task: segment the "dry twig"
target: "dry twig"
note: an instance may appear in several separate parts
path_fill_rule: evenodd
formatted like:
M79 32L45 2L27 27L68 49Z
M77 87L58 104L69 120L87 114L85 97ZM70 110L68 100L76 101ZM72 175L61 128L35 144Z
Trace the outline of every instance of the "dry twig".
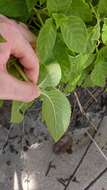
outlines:
M86 129L86 132L88 136L95 145L96 146L98 150L106 161L107 161L107 157L103 152L97 143ZM79 107L82 114L87 118L86 115L86 113L85 113L83 108L78 97L77 93L75 91L74 94L77 101ZM92 124L93 123L89 121L92 127L94 127L95 130L96 128L96 126Z
M96 98L92 92L88 89L87 90L87 91L90 95L95 101L97 103L98 102Z

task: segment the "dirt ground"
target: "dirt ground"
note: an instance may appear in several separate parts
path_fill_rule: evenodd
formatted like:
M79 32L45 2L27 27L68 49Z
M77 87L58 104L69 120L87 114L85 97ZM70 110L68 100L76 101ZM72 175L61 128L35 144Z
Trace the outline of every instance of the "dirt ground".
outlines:
M71 141L70 146L71 150L63 153L57 152L61 154L55 154L53 151L53 147L56 148L52 139L43 123L41 123L41 115L37 114L39 113L40 106L37 105L29 111L25 117L25 120L19 125L14 125L9 123L10 112L9 103L0 110L0 190L66 190L107 190L107 120L106 111L100 109L99 106L94 106L94 112L89 108L87 113L91 123L86 121L79 113L79 117L75 130L71 127L66 134L70 134L69 142ZM76 107L76 113L79 111ZM71 125L74 126L75 122ZM103 118L101 116L103 112ZM57 147L59 149L59 143Z

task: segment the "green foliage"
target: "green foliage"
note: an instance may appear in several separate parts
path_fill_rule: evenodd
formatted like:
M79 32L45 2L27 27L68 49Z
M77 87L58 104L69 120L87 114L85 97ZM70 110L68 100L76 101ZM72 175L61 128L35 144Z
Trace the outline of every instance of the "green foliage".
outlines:
M46 62L46 61L51 53L53 49L55 43L56 37L56 29L54 24L53 23L52 19L50 18L51 19L47 19L46 23L44 25L39 34L37 43L38 51L41 62L42 63Z
M47 0L47 7L50 14L55 13L67 13L67 12L69 9L72 3L72 0L65 0L67 1L61 0Z
M88 31L88 35L87 48L87 52L93 52L96 48L96 44L98 43L100 36L100 24L98 23L94 26L89 28Z
M65 91L66 92L71 92L75 90L76 86L80 85L78 84L80 83L81 85L81 77L83 81L84 78L83 77L85 73L85 69L91 64L94 58L94 55L92 54L87 54L81 55L83 54L79 55L78 55L74 57L72 56L69 57L71 65L69 80L66 86Z
M71 51L73 51L77 53L84 53L86 49L86 44L88 36L87 28L86 28L85 24L82 20L82 19L76 16L71 16L69 17L65 17L65 21L64 19L63 21L60 27L61 27L61 30L63 38L65 43Z
M89 6L85 1L81 0L72 0L72 3L68 13L71 15L78 16L84 20L86 22L88 22L92 20L92 12Z
M41 65L40 82L39 87L45 89L43 88L52 87L56 87L59 83L61 79L61 70L59 64L55 63L52 64L52 63L46 66L44 65Z
M58 141L65 132L67 130L70 120L71 110L70 105L67 99L64 95L64 94L59 91L60 90L55 89L51 89L47 91L43 91L42 96L43 101L42 114L43 118L47 125L49 131L55 141Z
M24 103L16 101L13 101L12 105L11 116L11 122L14 123L19 123L23 121L25 112L28 108L32 106L33 103L32 102L28 103Z
M0 0L0 13L10 17L19 18L26 18L28 14L27 7L25 1L26 0L13 0L15 1L7 0Z
M28 21L28 25L37 35L37 49L40 61L40 74L38 84L41 90L41 94L40 99L42 102L42 115L43 119L46 124L49 131L55 141L58 141L67 129L69 125L71 113L70 103L65 95L72 92L78 87L93 87L97 86L104 87L107 76L107 6L107 0L92 0L94 1L86 0L15 0L10 3L10 0L6 0L4 1L0 0L0 12L5 15L11 17L15 18L21 21ZM31 105L32 107L33 102L27 103L13 101L12 107L11 118L11 122L18 123L22 121L27 110ZM28 80L22 68L17 60L12 58L13 59L9 60L8 69L9 73L21 80ZM1 35L0 37L0 41L2 41ZM2 101L0 101L0 105L2 105Z
M69 80L70 68L71 67L70 64L69 55L67 51L66 50L66 46L63 40L61 35L58 33L57 36L54 48L53 50L55 58L60 65L62 74L61 81L65 83L66 82Z
M102 88L105 84L105 83L107 76L107 48L106 46L100 50L97 57L95 64L95 66L91 74L91 79L94 85L97 86L102 86Z
M36 4L37 2L37 0L25 0L27 5L28 11L30 12Z
M99 0L98 6L98 10L99 14L103 17L106 17L107 15L107 1L105 0Z
M102 40L105 45L107 45L107 18L104 18L104 22L102 30Z

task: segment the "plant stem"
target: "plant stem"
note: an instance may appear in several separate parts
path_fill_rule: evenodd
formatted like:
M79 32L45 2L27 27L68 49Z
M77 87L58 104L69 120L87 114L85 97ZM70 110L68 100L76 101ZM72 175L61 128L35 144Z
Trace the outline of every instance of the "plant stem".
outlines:
M33 21L36 26L40 29L40 27L41 27L39 23L36 22L35 18L33 18Z
M79 107L80 111L86 118L91 125L95 130L96 132L97 130L96 125L93 123L85 112L81 104L77 94L78 93L74 92L75 97Z
M29 80L23 71L20 67L19 65L15 64L14 65L21 76L24 80L28 82Z
M44 24L42 19L38 10L34 7L33 9L36 14L38 19L39 19L41 25L43 26Z
M92 4L89 2L90 8L91 6L92 11L96 17L97 21L99 21L99 16L97 12L95 10Z
M97 143L93 138L87 130L86 132L87 134L91 140L95 145L105 160L107 161L107 157L103 152Z
M44 8L39 10L40 13L43 14L48 15L48 11L46 7Z

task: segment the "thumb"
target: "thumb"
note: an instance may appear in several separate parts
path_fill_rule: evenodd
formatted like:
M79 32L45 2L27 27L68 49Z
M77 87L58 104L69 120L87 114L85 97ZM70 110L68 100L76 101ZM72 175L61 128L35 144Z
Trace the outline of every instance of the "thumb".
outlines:
M33 100L39 96L40 94L38 87L29 82L27 82L21 81L15 78L7 73L3 72L0 72L0 99L15 100L26 102L28 102Z

